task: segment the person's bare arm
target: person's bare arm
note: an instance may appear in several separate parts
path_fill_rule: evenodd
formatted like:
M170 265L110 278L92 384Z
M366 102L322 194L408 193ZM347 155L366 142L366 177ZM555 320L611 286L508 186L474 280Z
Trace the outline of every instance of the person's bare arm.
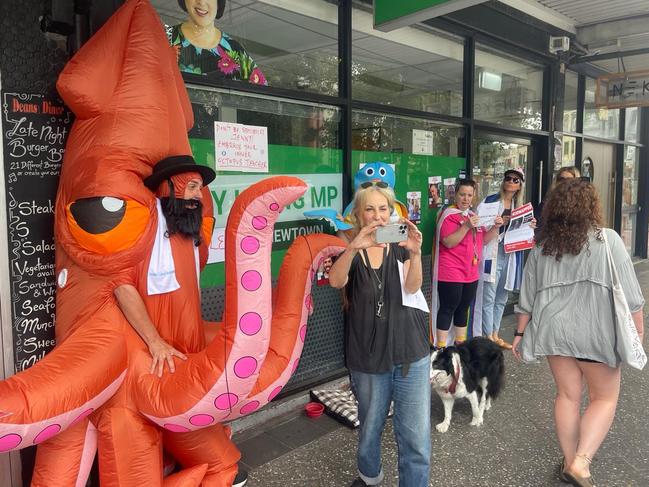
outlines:
M175 372L174 356L184 360L187 358L184 354L174 348L161 338L150 318L141 296L135 287L130 284L125 284L115 288L114 293L120 308L133 328L140 336L146 344L152 357L152 361L150 372L153 373L157 370L158 377L161 377L164 370L164 365L166 361L171 373Z
M399 246L404 247L409 253L409 258L404 263L404 288L410 294L416 293L421 287L423 280L421 254L421 245L424 238L414 223L402 218L401 223L407 224L408 228L408 240L399 244Z
M531 318L531 314L521 313L516 313L517 319L516 334L513 341L512 346L512 351L515 357L519 360L521 360L520 350L519 348L522 337L529 322Z
M469 230L476 228L479 222L479 217L476 215L472 215L474 216L467 217L458 229L452 233L443 238L441 238L441 242L445 247L450 249L456 247L464 238Z

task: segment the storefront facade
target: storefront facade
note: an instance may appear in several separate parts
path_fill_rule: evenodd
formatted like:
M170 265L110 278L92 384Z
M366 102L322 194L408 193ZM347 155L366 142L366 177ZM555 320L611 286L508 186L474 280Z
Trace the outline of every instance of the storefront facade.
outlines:
M299 233L332 232L328 225L304 219L303 210L329 207L341 211L353 196L353 176L363 162L381 161L395 165L397 197L410 205L424 235L424 254L430 254L437 206L428 191L433 177L441 200L448 200L455 179L464 175L477 179L481 198L497 191L505 170L522 167L526 174L525 189L528 201L538 205L560 166L574 165L590 176L602 195L608 225L621 233L631 256L647 257L649 192L642 190L649 180L649 108L598 109L593 101L596 70L588 64L571 65L548 51L548 37L567 34L562 29L493 1L387 32L374 28L373 3L368 0L230 0L217 27L244 46L259 68L267 85L187 71L183 75L197 120L189 136L196 159L214 167L214 121L267 127L269 173L237 173L220 171L211 187L218 229L224 227L229 207L239 190L269 174L294 174L306 180L311 188L309 196L290 210L280 224L273 250L273 268L276 273L289 242ZM74 28L67 34L42 32L38 15L52 11L52 1L38 0L39 10L13 0L0 5L2 22L0 78L2 93L40 93L55 97L54 81L74 48L88 38L122 2L113 0L73 12ZM301 364L282 394L286 395L344 374L342 310L339 293L324 285L315 289L316 313L311 317ZM4 351L0 379L20 370L14 358L18 337L12 307L8 225L8 169L3 170L0 192L2 311L0 342ZM223 310L224 264L217 256L201 276L204 314L207 319L219 319ZM175 0L151 0L168 32L187 17ZM0 456L0 485L11 485L29 466L22 467L18 454ZM425 256L425 295L430 295L430 257Z

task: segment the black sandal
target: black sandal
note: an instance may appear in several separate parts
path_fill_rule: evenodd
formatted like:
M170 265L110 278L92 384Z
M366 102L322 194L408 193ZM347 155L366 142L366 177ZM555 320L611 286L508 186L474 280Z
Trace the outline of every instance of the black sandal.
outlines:
M563 457L560 464L559 469L559 477L560 481L566 483L570 483L570 480L566 477L565 472L565 457Z
M592 475L588 477L581 477L573 475L568 472L564 472L564 475L568 482L577 487L596 487Z
M574 486L579 487L596 487L594 481L593 476L586 477L582 477L571 474L570 472L564 471L563 474L566 479L570 483ZM577 454L576 457L582 458L590 465L592 461L589 457L583 454Z

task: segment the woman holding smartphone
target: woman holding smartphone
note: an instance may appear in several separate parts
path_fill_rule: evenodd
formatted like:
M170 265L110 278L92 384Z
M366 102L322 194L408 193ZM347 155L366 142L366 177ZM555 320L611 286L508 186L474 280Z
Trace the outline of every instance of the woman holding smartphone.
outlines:
M394 402L394 430L399 452L399 485L410 487L428 487L430 456L430 369L427 313L421 309L404 306L402 302L402 291L413 294L419 291L422 283L421 245L422 235L414 224L402 219L400 223L407 226L407 240L397 243L377 243L376 236L377 229L388 224L396 201L393 191L376 183L356 191L352 212L353 225L352 238L346 250L338 258L330 270L329 281L332 287L344 289L345 313L345 342L346 364L350 372L352 388L357 399L360 424L357 462L359 477L352 483L352 487L360 487L379 484L384 477L381 459L381 438L391 402Z
M455 186L454 204L446 208L439 214L434 248L432 312L435 318L434 327L436 331L435 346L443 349L447 344L448 332L453 321L455 329L455 343L460 343L466 340L470 306L474 302L479 279L479 265L482 255L482 245L496 237L503 221L498 215L491 230L486 232L479 225L479 216L470 209L474 200L477 184L472 179L460 179Z

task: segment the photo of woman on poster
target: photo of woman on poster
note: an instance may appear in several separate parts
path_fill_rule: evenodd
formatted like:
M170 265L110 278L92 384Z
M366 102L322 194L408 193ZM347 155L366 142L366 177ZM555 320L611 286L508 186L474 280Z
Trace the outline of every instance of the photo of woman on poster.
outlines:
M226 33L217 28L214 21L222 17L226 4L226 0L178 0L178 6L189 15L184 23L173 26L170 37L170 43L177 51L179 67L181 71L190 73L214 75L228 79L247 81L254 84L266 85L267 81L258 66L242 45Z
M443 180L444 188L444 192L445 196L444 201L445 204L449 204L453 202L455 198L455 188L456 178L446 178Z
M428 200L428 208L439 208L441 205L441 176L433 176L428 178L428 193L429 191Z
M408 219L415 224L420 222L421 218L421 192L407 192L408 210Z

